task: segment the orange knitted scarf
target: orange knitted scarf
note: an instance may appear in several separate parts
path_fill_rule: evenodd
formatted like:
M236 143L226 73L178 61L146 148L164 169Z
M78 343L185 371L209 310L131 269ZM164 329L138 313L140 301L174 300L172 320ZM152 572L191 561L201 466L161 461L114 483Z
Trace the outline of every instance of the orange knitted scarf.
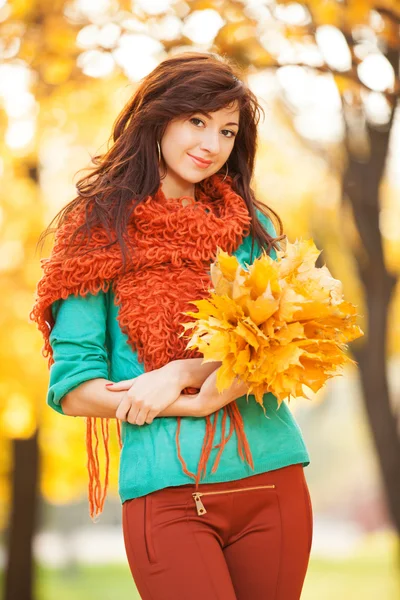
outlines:
M128 235L134 247L134 266L122 274L122 255L118 243L102 251L97 248L110 242L105 230L98 226L82 250L67 254L66 247L72 233L85 219L84 211L78 208L71 212L56 232L54 245L50 258L40 260L44 274L37 285L37 296L29 318L36 322L44 338L43 356L48 358L48 368L54 363L49 336L54 323L51 312L51 304L58 299L74 295L97 294L101 289L105 292L112 286L119 309L118 318L119 324L133 350L137 350L139 359L144 365L145 371L154 370L173 360L203 356L197 350L186 351L187 338L179 336L183 331L181 324L191 319L182 313L193 309L190 301L208 297L211 284L209 265L215 260L217 246L231 254L239 246L244 236L249 234L251 220L245 201L232 188L232 179L228 176L224 182L220 175L214 175L201 182L196 202L190 197L166 198L160 186L157 192L136 206L128 225ZM109 436L109 419L86 418L87 431L86 440L88 459L90 516L95 517L102 512L108 484L109 462L108 442ZM232 435L236 430L239 456L253 468L253 461L244 430L242 418L235 401L223 407L220 448L211 472L217 469L222 451ZM184 472L196 482L196 491L212 450L219 411L206 417L206 431L196 475L189 471L181 454L179 440L181 417L177 417L176 443L178 456ZM99 436L97 421L100 421L102 439L106 458L104 484L101 483L98 452ZM230 417L230 430L227 437L224 430L228 413ZM121 447L120 425L116 420L119 442Z

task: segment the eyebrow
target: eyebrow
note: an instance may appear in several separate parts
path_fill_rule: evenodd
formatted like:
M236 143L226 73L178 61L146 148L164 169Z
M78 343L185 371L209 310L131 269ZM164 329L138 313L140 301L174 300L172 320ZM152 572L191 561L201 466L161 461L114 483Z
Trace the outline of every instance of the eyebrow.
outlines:
M208 118L212 120L212 116L210 114L203 110L199 110L195 112L197 112L203 114ZM229 122L224 125L235 125L239 127L239 124L235 122Z

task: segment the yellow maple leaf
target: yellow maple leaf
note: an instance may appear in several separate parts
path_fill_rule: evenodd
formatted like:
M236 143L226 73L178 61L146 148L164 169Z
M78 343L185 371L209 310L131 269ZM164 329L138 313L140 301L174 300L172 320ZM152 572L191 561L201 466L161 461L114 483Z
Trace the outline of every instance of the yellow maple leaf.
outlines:
M311 239L287 243L285 251L277 251L277 260L273 260L265 251L248 269L243 268L235 257L218 248L216 259L210 270L213 287L208 298L191 302L199 310L183 313L195 319L183 324L184 332L191 331L186 349L196 348L203 354L205 361L222 361L217 373L217 387L220 392L230 386L236 376L246 382L249 392L264 409L263 400L265 393L274 393L280 405L283 400L304 395L303 384L316 393L330 377L341 374L341 368L346 364L357 364L346 355L347 343L362 336L363 332L356 323L357 313L355 306L344 300L341 281L333 278L326 266L317 268L315 264L320 252Z

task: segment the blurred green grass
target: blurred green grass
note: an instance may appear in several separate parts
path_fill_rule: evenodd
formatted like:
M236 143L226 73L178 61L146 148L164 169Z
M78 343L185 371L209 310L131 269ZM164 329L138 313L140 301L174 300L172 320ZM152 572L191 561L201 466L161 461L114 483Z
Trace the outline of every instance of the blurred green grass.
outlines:
M393 566L383 557L375 557L375 560L358 558L337 561L316 559L311 559L302 593L301 600L359 600L375 600L379 598L386 600L398 600L400 596L400 587ZM79 566L72 571L64 570L51 570L39 566L36 583L36 600L72 600L136 600L140 600L128 567L120 566L90 567Z
M395 569L394 556L382 552L362 554L355 557L338 560L330 560L318 558L311 558L302 594L301 600L366 600L375 600L379 598L386 600L398 600L400 596L399 576ZM69 600L73 598L77 600L140 600L128 567L121 566L94 567L80 566L71 572L39 568L37 579L37 600Z
M382 531L365 535L352 556L338 560L332 559L311 558L302 594L301 600L362 600L400 600L400 541L393 531Z
M379 597L383 600L398 600L400 596L400 584L399 571L396 571L396 542L393 537L371 536L359 549L354 556L338 560L317 558L312 555L303 589L301 600L375 600ZM35 600L72 600L140 600L128 566L123 564L98 566L77 565L62 569L51 569L37 564L35 584Z

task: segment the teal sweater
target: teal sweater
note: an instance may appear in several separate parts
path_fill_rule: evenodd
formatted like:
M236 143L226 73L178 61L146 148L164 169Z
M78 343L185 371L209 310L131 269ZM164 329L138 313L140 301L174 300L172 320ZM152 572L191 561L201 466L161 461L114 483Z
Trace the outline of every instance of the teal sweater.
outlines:
M47 404L62 415L61 399L70 391L86 380L104 378L115 382L135 377L144 372L144 365L138 361L137 353L132 350L117 321L118 307L114 301L114 295L111 289L108 293L89 294L84 297L72 295L53 303L52 311L55 321L50 337L54 361L51 365ZM235 480L298 463L308 466L310 461L301 431L285 401L279 408L276 397L271 393L266 393L263 400L266 411L266 418L261 407L251 395L248 402L245 395L236 400L244 422L244 430L251 449L254 465L254 471L239 456L237 450L237 437L235 431L224 449L216 472L210 473L219 449L214 447L221 442L221 426L222 408L218 421L214 444L207 466L207 474L200 484ZM129 499L139 497L161 488L193 483L193 479L185 474L178 458L175 441L177 422L175 417L157 417L152 423L138 426L122 421L122 444L119 472L119 494L122 503ZM189 471L196 474L205 432L206 419L199 417L181 417L180 450ZM234 253L242 265L250 263L251 239L249 234ZM271 235L276 235L271 221L258 210L258 215L263 225ZM253 259L261 254L261 250L255 241ZM225 431L229 431L230 419L228 414ZM276 253L272 250L272 257L276 260Z

